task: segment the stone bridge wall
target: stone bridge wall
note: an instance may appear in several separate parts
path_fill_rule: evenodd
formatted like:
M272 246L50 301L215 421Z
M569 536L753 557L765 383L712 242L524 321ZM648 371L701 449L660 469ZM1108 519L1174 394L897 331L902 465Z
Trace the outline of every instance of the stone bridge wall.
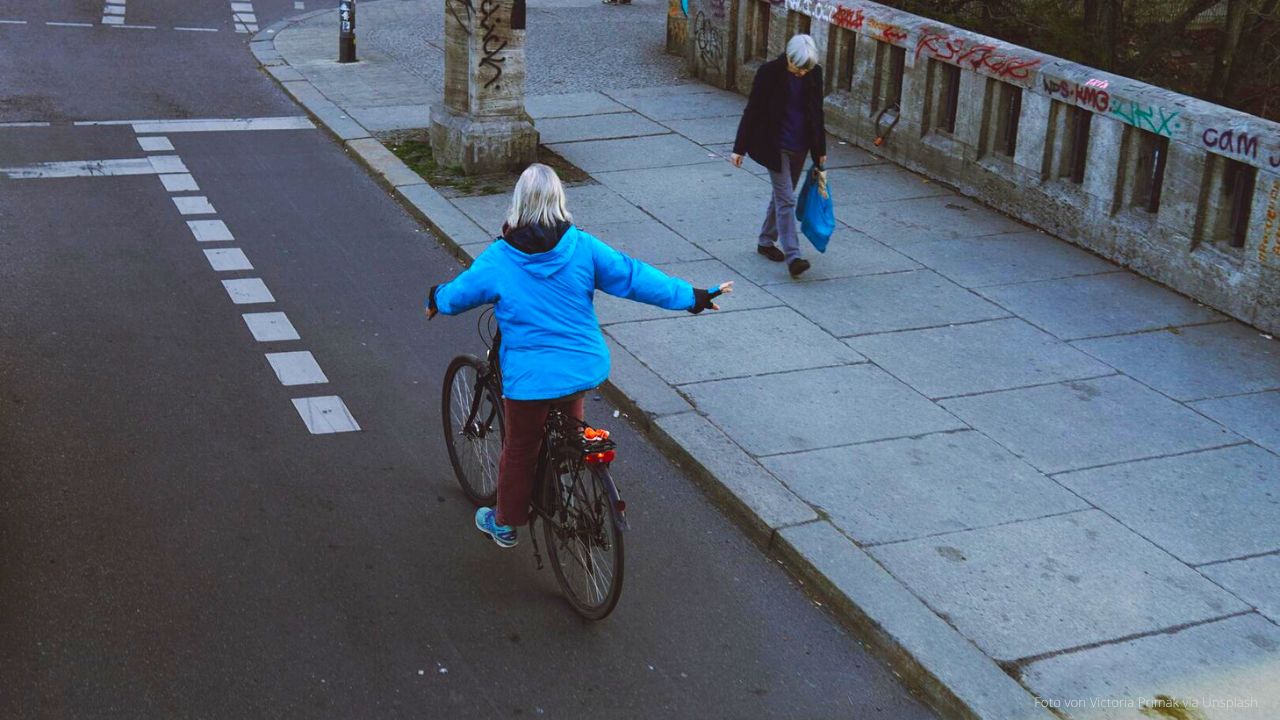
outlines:
M668 51L685 56L692 73L708 83L746 93L761 61L779 55L791 34L808 31L817 41L827 82L827 126L832 133L909 168L949 184L1009 214L1098 253L1270 333L1280 329L1280 124L869 2L829 2L825 0L672 0L668 12Z

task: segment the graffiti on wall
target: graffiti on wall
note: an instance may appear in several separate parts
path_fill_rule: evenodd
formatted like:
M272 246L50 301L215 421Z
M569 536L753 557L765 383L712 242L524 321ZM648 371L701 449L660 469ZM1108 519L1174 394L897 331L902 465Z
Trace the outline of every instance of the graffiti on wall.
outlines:
M723 20L726 16L726 0L708 0L708 4L711 9L713 17L719 20Z
M1264 138L1257 134L1251 134L1244 130L1231 128L1223 129L1211 127L1202 131L1201 140L1206 148L1260 165L1265 161L1273 169L1280 168L1280 141L1269 150L1262 145Z
M503 71L502 65L506 59L502 54L509 42L508 38L500 36L499 29L500 21L496 16L500 6L498 0L482 0L479 9L479 24L483 34L481 41L482 56L479 63L481 68L489 68L492 75L484 84L485 89L496 85L502 77Z
M446 13L455 20L465 33L470 34L470 22L474 11L474 7L471 0L446 0Z
M687 9L685 4L688 0L669 0L668 11L668 22L669 40L676 49L685 47L687 40Z
M1108 93L1108 81L1092 79L1082 84L1071 81L1041 76L1042 89L1051 97L1103 114L1108 114L1134 127L1163 136L1170 137L1183 128L1183 124L1178 120L1180 113L1157 106L1117 98Z
M1259 262L1265 263L1269 262L1268 253L1268 246L1270 246L1271 254L1280 257L1280 223L1277 218L1277 205L1280 200L1280 180L1273 180L1268 199L1264 228L1258 251Z
M694 26L695 42L700 60L705 65L717 66L723 54L723 38L721 30L703 12L699 11L696 17Z
M1030 77L1031 71L1041 64L1041 59L1019 57L992 44L977 43L962 37L954 38L941 31L929 29L922 32L916 47L917 61L922 54L938 60L969 68L978 72L1011 81L1025 81Z
M842 28L866 34L893 44L901 44L908 36L908 32L899 26L868 16L863 8L852 8L842 4L830 3L823 0L785 0L787 9L805 14L816 20Z
M1143 130L1167 137L1173 138L1175 132L1183 129L1183 124L1176 119L1181 115L1178 111L1170 111L1154 105L1145 105L1139 102L1119 100L1111 103L1110 114L1129 124Z

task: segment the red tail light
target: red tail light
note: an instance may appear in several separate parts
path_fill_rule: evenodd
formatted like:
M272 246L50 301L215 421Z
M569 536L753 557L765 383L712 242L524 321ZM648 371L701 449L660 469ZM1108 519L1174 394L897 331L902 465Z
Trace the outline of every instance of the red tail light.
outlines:
M613 449L602 452L588 453L585 457L586 463L601 464L611 463L615 459L616 453Z

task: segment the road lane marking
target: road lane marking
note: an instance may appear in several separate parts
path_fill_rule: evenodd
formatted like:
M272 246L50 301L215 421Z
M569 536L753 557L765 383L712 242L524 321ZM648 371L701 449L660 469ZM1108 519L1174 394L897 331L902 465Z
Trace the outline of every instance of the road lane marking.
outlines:
M153 30L157 29L157 26L151 25L141 25L119 24L114 24L112 27L123 29L130 29Z
M173 151L174 147L168 137L159 136L157 137L137 137L141 149L147 152Z
M296 398L291 400L308 430L313 434L325 434L361 431L360 427L339 396L322 396L320 397Z
M218 32L217 28L189 27L179 27L175 26L173 29L176 31L201 32Z
M128 159L69 161L46 162L27 166L5 168L0 168L0 173L4 173L13 179L33 179L79 177L95 177L156 174L155 166L150 162L150 158L134 158Z
M315 125L306 116L223 119L212 119L136 121L132 123L137 134L145 134L201 132L251 131L314 129Z
M188 169L179 157L175 155L160 156L154 155L147 158L157 174L180 173L187 173Z
M70 22L47 21L44 23L48 26L61 27L84 27L91 28L95 26L91 23Z
M258 32L258 28L256 16L254 13L252 2L243 2L233 1L230 4L233 15L233 21L236 33L254 33Z
M213 215L217 213L205 196L183 196L171 198L181 215Z
M290 351L292 352L266 353L265 356L282 385L287 386L318 384L327 384L329 381L310 351Z
M261 313L245 313L241 315L257 342L275 342L299 340L300 336L284 312L263 312Z
M248 278L246 279L237 279L223 280L222 283L233 303L238 305L249 304L274 303L275 299L263 281L258 278Z
M187 224L198 242L216 242L233 241L234 237L222 220L189 220Z
M102 24L119 26L125 23L126 4L125 0L107 0L103 10Z
M46 122L6 122L4 123L0 123L0 127L14 127L18 128L31 127L50 127L52 123Z
M24 20L14 20L0 19L0 24L25 25L29 23Z
M217 249L205 249L204 253L212 268L218 272L225 272L247 270L252 270L253 266L240 248L221 248Z
M199 191L199 188L192 175L188 174L160 174L160 178L167 192Z
M305 3L301 0L295 0L294 5L294 10L305 10Z

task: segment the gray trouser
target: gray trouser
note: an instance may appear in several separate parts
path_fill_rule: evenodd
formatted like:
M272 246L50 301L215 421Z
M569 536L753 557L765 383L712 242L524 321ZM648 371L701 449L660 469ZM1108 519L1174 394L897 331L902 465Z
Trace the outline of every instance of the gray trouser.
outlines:
M802 173L806 152L782 150L781 172L770 171L769 175L772 187L772 196L758 240L760 246L771 246L780 241L787 262L800 257L800 252L795 214L796 197L794 189Z

